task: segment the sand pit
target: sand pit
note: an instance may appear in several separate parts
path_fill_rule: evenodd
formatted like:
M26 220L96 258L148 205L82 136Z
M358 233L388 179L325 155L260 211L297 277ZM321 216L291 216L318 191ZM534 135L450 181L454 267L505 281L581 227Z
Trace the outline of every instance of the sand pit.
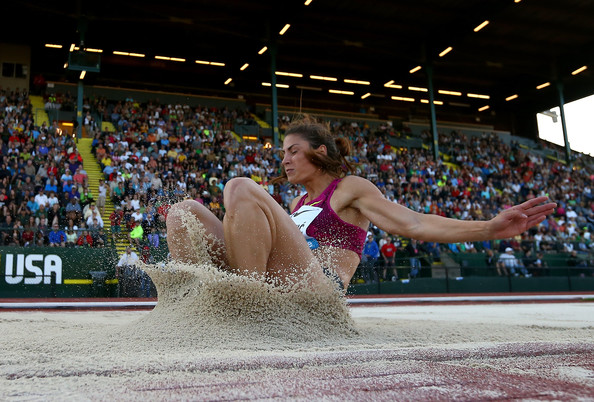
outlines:
M350 308L330 280L312 289L298 284L293 288L279 288L255 279L225 273L206 263L199 265L170 264L163 267L146 267L158 288L160 301L152 311L0 312L2 351L0 355L0 400L14 401L149 400L436 400L498 400L507 399L546 400L594 400L594 303L436 305Z
M0 312L0 332L2 336L2 353L0 357L0 400L18 401L75 400L362 400L497 400L508 399L533 400L594 400L594 303L576 303L461 305L436 305L351 308L351 317L337 329L305 325L308 334L295 333L295 323L289 323L288 337L279 337L282 331L277 323L258 322L250 331L248 323L238 320L240 330L223 331L230 328L229 315L220 324L206 322L200 327L200 314L183 318L176 309L145 311L38 312ZM185 314L197 312L185 304ZM167 312L173 319L162 320ZM328 322L342 318L334 316Z

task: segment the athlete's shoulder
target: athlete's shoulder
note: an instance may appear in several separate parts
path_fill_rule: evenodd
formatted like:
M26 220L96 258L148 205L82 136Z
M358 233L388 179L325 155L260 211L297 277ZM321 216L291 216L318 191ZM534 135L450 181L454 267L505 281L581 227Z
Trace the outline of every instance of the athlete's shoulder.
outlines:
M348 191L356 192L363 191L368 191L371 189L378 189L373 183L366 179L362 177L353 175L350 175L343 178L340 185L343 189L348 189Z
M290 203L289 209L292 214L294 212L297 205L301 199L302 197L303 199L304 195L297 195Z

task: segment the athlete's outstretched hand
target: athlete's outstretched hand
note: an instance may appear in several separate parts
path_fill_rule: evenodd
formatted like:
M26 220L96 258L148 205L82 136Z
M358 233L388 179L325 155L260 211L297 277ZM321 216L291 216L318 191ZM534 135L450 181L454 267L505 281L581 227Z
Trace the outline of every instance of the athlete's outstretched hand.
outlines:
M546 219L547 215L553 213L557 204L552 202L545 203L549 197L538 197L515 206L503 211L490 221L491 225L491 238L496 239L501 239L513 237L524 232L530 228L539 224Z

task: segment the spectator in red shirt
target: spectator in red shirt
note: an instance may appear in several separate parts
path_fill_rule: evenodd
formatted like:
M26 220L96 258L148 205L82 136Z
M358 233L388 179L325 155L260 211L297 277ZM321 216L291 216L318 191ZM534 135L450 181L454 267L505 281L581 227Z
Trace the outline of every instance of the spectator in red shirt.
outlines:
M81 247L92 247L93 245L93 241L92 237L87 230L84 230L82 234L79 237L77 241L77 245Z
M380 252L382 257L383 265L383 270L381 278L385 281L387 278L387 271L389 266L393 270L392 281L397 281L398 277L397 271L395 267L395 256L397 248L393 242L392 237L388 237L388 241L381 247Z

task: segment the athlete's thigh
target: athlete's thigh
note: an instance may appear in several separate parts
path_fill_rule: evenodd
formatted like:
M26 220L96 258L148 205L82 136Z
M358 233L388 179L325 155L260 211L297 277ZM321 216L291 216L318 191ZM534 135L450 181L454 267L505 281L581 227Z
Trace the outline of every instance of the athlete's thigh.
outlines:
M272 244L271 251L267 266L267 272L269 276L281 278L281 280L300 281L304 280L316 282L325 276L319 262L310 249L306 241L304 236L292 220L289 215L264 189L265 200L270 206L270 210L274 217L272 221L275 225L275 235L272 239Z

